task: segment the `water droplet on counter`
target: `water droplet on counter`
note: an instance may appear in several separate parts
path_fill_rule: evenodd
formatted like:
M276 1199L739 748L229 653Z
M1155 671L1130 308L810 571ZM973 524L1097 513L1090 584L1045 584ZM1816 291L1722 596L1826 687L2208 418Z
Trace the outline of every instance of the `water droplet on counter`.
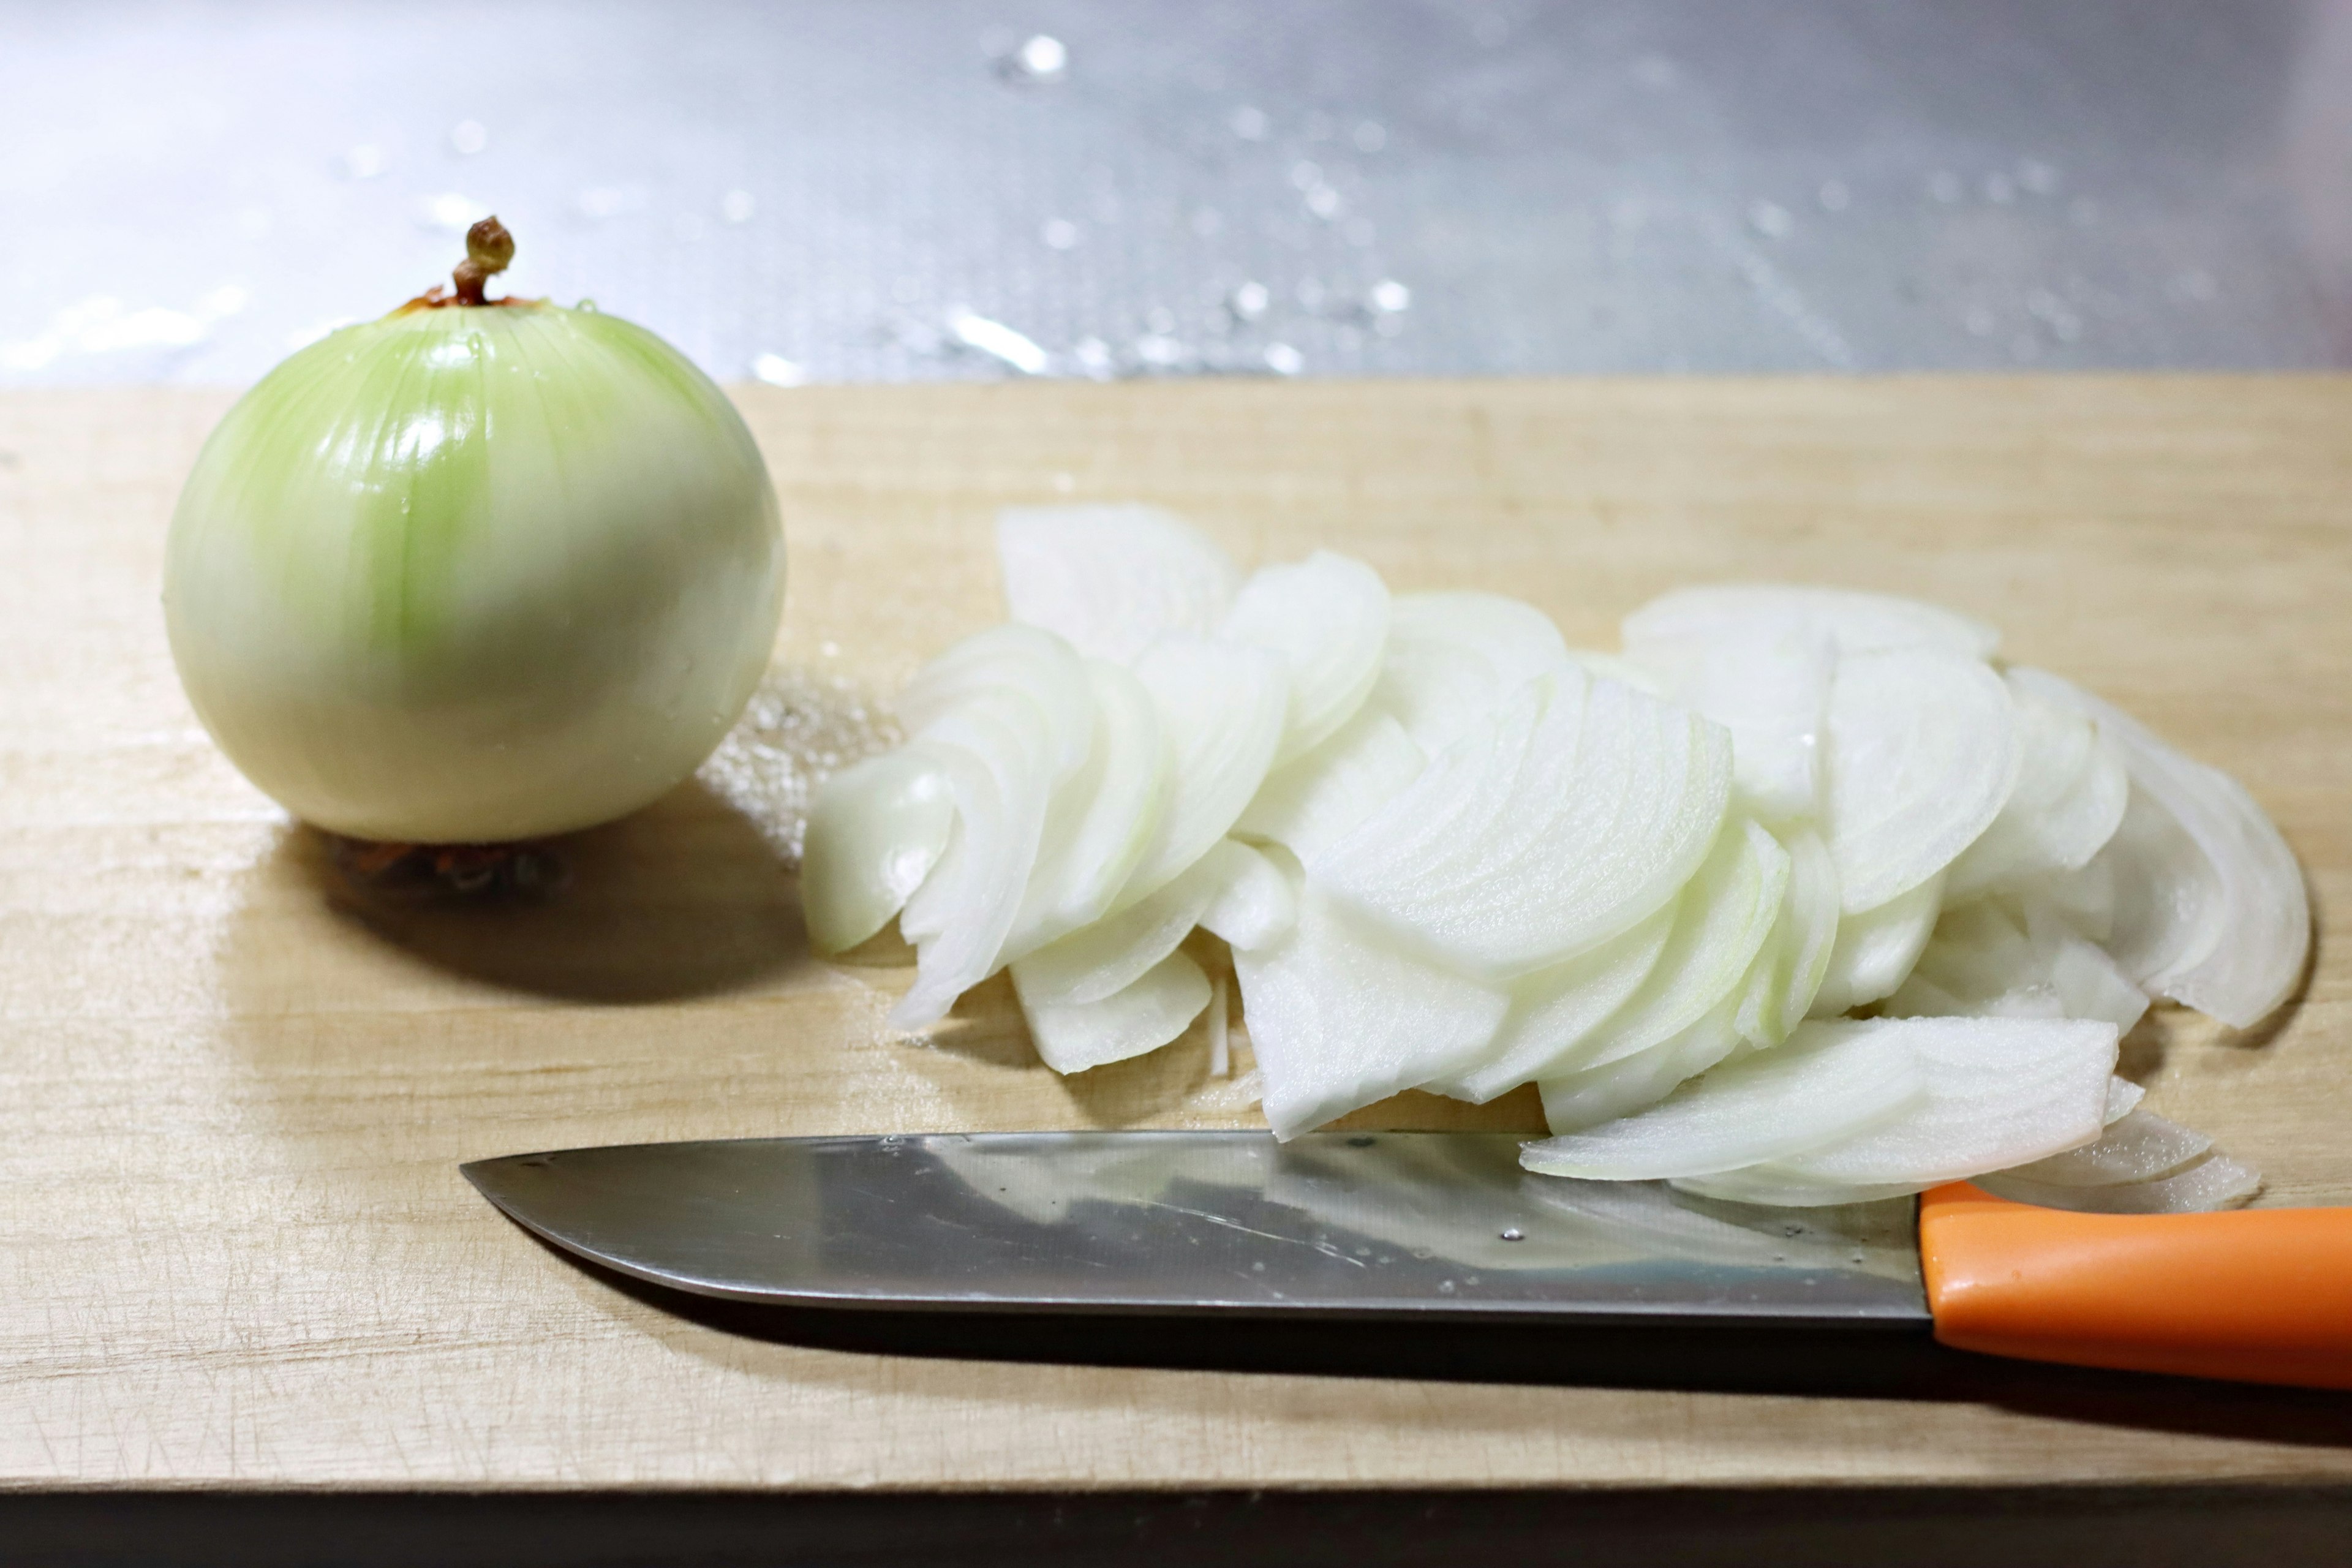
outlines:
M1038 34L1026 38L1002 59L999 72L1009 80L1032 85L1050 85L1066 79L1070 58L1065 43L1051 35Z
M1748 215L1749 224L1759 233L1769 238L1777 239L1785 237L1793 231L1795 225L1794 216L1785 208L1769 200L1758 200L1750 205Z
M1832 179L1822 183L1817 193L1818 203L1825 212L1843 212L1851 205L1852 195L1850 188L1841 180Z
M1267 345L1263 355L1264 361L1268 369L1279 375L1291 376L1300 374L1304 367L1304 357L1297 349L1285 342L1276 342Z
M1042 242L1050 248L1066 252L1076 246L1080 238L1080 231L1076 224L1065 218L1051 218L1041 226L1040 235Z
M961 347L1024 374L1043 374L1049 367L1050 358L1035 342L1009 325L965 310L949 312L948 331L952 342Z
M1186 346L1179 340L1164 333L1152 332L1138 337L1131 347L1138 363L1153 370L1167 370L1175 368L1182 363L1186 356Z
M1233 315L1242 321L1255 321L1265 315L1271 302L1270 290L1263 284L1250 279L1238 285L1228 295L1227 305Z
M1359 123L1351 132L1350 141L1359 151L1367 153L1373 153L1383 150L1388 141L1388 133L1382 125L1374 121L1366 121Z
M1249 142L1263 142L1270 132L1269 119L1264 111L1250 106L1241 106L1233 110L1228 121L1229 129L1237 139Z
M806 379L803 365L772 353L764 353L752 359L751 369L754 378L766 384L782 387L793 387L803 384Z
M752 193L740 189L732 189L723 194L719 203L719 214L722 221L730 225L741 225L750 221L757 212L757 202Z
M452 151L461 156L475 156L485 151L488 143L488 134L486 127L479 121L469 119L461 121L452 127L448 133L448 142Z
M1383 279L1373 285L1367 297L1373 310L1385 314L1394 314L1409 310L1412 304L1412 291L1404 283L1394 279Z

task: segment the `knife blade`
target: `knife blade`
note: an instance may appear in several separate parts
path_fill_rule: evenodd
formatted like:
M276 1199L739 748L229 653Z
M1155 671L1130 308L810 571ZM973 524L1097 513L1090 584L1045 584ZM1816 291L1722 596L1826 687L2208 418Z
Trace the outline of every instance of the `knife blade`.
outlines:
M533 1234L593 1263L673 1289L740 1301L864 1310L1246 1315L1307 1320L1549 1321L1571 1325L1927 1331L1960 1348L2038 1360L2317 1386L2352 1387L2352 1209L2127 1216L2074 1214L2001 1202L1961 1183L1914 1199L1790 1211L1721 1202L1651 1183L1587 1183L1524 1172L1516 1134L1313 1133L1287 1142L1239 1131L1085 1131L784 1138L613 1146L505 1156L461 1167L480 1194Z

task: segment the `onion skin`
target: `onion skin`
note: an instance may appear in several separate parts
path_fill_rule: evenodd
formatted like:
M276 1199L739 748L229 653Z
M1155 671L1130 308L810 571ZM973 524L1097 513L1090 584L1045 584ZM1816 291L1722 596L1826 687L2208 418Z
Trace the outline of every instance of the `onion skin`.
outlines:
M504 300L495 305L415 307L335 333L280 363L234 406L205 444L174 511L167 550L163 604L173 658L195 712L249 780L304 821L352 837L415 843L490 842L562 833L615 818L656 799L690 774L739 717L769 661L782 609L784 554L775 496L751 436L722 393L682 355L642 327L590 310Z

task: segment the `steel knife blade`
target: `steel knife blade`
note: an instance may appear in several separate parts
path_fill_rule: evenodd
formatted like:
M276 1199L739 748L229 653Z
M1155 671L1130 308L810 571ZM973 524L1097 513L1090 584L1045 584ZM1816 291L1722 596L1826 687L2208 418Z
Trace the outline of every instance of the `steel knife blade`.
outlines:
M1696 1321L1922 1329L1929 1323L1910 1199L1814 1210L1765 1210L1684 1194L1659 1184L1582 1183L1523 1172L1514 1134L1319 1133L1280 1143L1263 1132L1083 1131L796 1138L635 1145L519 1155L467 1164L463 1172L487 1198L541 1237L595 1263L668 1288L740 1300L861 1309L1184 1314L1213 1312L1395 1318L1440 1313L1653 1323Z

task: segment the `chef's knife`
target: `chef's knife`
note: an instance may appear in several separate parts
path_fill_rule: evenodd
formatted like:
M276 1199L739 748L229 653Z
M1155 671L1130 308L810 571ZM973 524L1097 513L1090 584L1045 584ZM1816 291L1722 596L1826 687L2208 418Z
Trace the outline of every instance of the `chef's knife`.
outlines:
M480 1193L533 1233L594 1263L673 1289L746 1301L861 1310L1535 1321L1585 1324L1927 1331L1958 1348L2049 1362L2352 1389L2352 1209L2283 1209L2202 1215L2094 1216L2007 1203L1959 1184L1912 1199L1797 1211L1725 1204L1653 1184L1580 1182L1523 1172L1513 1134L1318 1133L1283 1143L1252 1131L1107 1131L789 1138L601 1147L484 1160L462 1167Z

